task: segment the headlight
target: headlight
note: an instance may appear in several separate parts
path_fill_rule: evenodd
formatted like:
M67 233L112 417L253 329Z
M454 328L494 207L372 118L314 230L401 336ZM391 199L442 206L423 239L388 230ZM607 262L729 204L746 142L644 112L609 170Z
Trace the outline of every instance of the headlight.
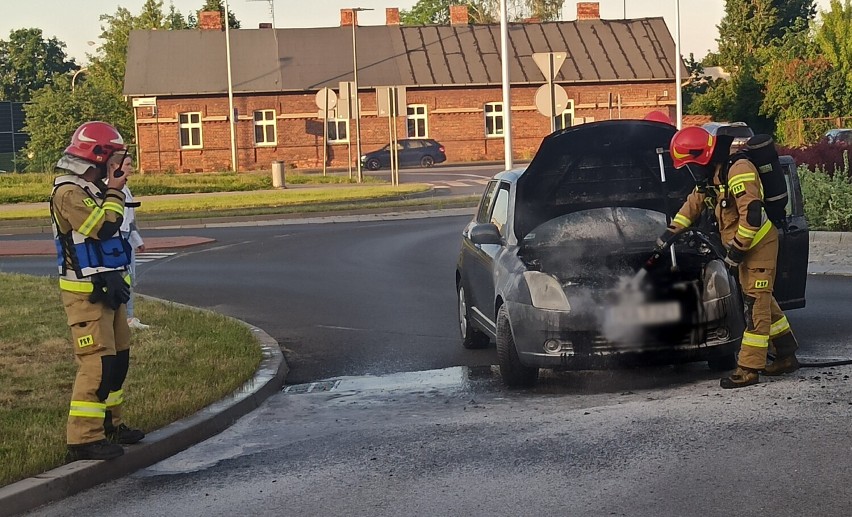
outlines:
M564 291L556 278L550 275L540 272L532 271L528 271L523 273L529 289L532 303L535 307L549 310L570 311L571 309L570 305Z
M367 160L367 156L365 155L363 156L361 156L360 159L361 161L365 161Z
M705 266L704 273L704 290L703 297L704 301L710 301L726 297L731 294L730 278L724 263L720 260L712 260Z

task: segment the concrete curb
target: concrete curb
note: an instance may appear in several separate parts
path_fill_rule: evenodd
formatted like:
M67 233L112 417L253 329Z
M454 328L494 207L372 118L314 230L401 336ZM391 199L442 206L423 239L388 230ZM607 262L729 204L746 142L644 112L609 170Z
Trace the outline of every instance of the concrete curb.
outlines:
M263 358L253 377L229 396L203 409L192 415L151 433L139 444L125 447L125 454L119 459L108 461L87 460L70 463L30 478L0 488L0 517L16 515L69 496L97 485L124 476L174 455L223 431L238 419L260 406L262 402L279 391L284 384L289 369L277 341L261 329L234 318L229 318L248 327L256 336L262 350ZM179 307L202 311L201 309L151 297L145 297Z

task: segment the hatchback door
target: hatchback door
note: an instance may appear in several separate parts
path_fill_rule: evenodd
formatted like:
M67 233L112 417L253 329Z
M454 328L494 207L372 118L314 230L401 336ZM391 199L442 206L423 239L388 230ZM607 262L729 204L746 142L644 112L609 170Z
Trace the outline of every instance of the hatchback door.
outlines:
M774 295L782 309L790 309L805 307L805 297L809 251L809 229L804 214L802 193L795 162L789 155L780 157L788 189L787 228L779 232L779 252L774 291Z

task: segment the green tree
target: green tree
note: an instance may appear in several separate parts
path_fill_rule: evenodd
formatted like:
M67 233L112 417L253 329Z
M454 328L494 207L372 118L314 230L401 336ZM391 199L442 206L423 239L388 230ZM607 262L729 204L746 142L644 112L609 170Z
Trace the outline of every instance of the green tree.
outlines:
M852 4L850 0L846 0L842 3L838 0L831 0L829 11L821 11L821 22L815 34L815 40L819 49L826 60L834 66L847 82L852 82Z
M445 25L449 23L449 9L451 5L467 5L470 22L476 24L484 24L500 22L500 0L418 0L410 10L401 10L401 22L405 25L425 25L434 24ZM561 12L562 0L506 0L509 20L518 20L531 17L546 21L557 19Z
M66 44L55 38L45 39L41 29L35 28L12 30L8 41L0 40L0 100L23 102L29 101L34 91L52 83L57 75L66 74L78 68L73 59L68 61L64 49Z

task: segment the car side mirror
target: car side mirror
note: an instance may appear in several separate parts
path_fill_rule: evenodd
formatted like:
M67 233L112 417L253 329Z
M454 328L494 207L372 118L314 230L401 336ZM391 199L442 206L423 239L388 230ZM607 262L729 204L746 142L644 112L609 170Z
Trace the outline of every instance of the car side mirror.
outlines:
M502 237L499 230L495 224L491 223L481 223L472 227L470 231L470 240L475 244L502 244Z

